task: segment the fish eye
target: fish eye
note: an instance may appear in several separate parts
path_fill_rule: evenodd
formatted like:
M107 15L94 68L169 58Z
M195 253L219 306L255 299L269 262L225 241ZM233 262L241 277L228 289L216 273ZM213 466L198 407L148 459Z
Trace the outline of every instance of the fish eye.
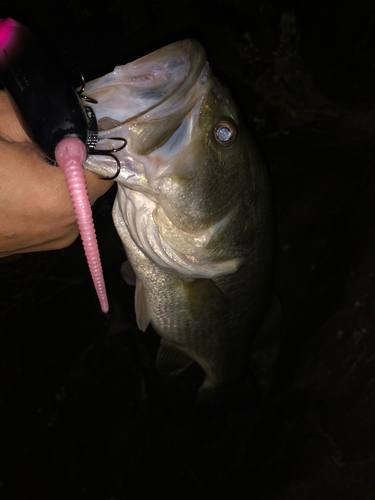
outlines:
M214 130L214 136L217 142L224 147L228 147L232 145L235 141L237 137L237 131L233 124L229 121L221 120L216 126Z

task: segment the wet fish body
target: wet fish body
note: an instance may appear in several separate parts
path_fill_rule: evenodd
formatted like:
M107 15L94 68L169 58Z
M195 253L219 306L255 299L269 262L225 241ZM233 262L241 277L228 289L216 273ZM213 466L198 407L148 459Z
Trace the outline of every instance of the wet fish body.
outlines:
M234 383L244 375L252 341L264 318L272 291L273 257L273 221L268 176L261 155L241 119L230 93L212 74L203 48L195 40L185 40L163 48L132 63L118 67L111 73L88 84L85 93L99 102L93 108L101 128L99 135L104 148L117 145L110 137L125 137L128 146L116 154L121 164L121 173L117 178L118 190L113 210L113 219L126 251L128 262L123 269L124 278L135 285L135 309L139 328L144 331L150 323L162 338L157 360L158 369L177 374L195 361L203 368L206 377L201 391L216 390ZM109 158L90 156L84 166L104 176L111 175L114 161Z

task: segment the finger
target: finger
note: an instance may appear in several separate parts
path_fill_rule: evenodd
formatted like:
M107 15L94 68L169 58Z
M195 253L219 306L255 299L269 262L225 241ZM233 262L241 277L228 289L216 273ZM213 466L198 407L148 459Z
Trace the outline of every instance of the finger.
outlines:
M0 192L0 253L18 253L28 251L35 248L47 250L56 248L56 242L60 242L60 249L75 240L78 233L74 212L64 175L60 169L50 166L40 159L34 146L30 144L22 144L0 141L0 173L2 181Z
M2 181L0 192L0 257L17 253L60 249L69 245L79 236L77 224L65 177L60 169L49 165L41 159L35 147L31 144L8 142L0 139L0 174ZM97 175L85 169L85 174L91 203L108 190L113 183L100 180Z

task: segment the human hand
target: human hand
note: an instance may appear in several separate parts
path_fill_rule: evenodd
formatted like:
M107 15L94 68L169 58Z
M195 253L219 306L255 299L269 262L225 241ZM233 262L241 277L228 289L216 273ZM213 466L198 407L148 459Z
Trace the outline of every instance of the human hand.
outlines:
M64 174L60 169L49 165L41 159L37 150L22 127L4 91L0 91L0 258L16 253L22 253L60 249L70 245L77 237L79 233L73 208ZM96 174L84 169L91 205L112 186L113 182L100 180Z

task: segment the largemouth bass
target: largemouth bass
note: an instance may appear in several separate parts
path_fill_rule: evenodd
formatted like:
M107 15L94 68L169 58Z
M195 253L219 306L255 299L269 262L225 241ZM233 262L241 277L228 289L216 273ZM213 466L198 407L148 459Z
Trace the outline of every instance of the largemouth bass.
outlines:
M268 177L261 155L246 128L228 90L212 75L203 47L195 40L185 40L167 46L134 62L115 68L113 72L87 84L85 93L99 102L92 105L100 127L99 136L104 147L116 147L116 142L109 137L124 137L127 142L126 148L116 154L121 164L121 171L117 178L118 190L113 210L113 219L126 251L128 263L124 268L124 278L135 285L135 307L138 326L143 332L150 322L162 339L156 362L158 369L177 374L195 361L202 367L206 377L200 392L212 391L235 384L246 373L248 356L252 341L264 318L272 294L273 268L273 220ZM84 166L105 177L112 174L114 161L109 158L90 156Z

